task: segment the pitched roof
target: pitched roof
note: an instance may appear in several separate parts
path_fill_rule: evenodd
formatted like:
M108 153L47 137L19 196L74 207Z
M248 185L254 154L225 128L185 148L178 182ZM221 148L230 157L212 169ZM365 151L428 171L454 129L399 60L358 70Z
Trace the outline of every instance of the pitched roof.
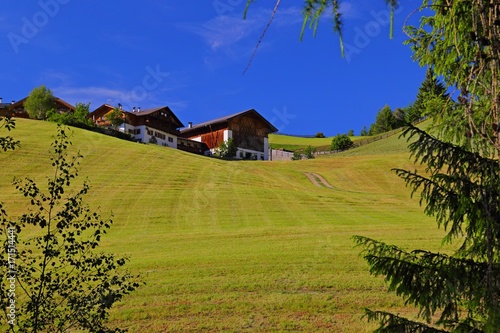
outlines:
M136 112L124 111L125 112L132 115L140 117L142 116L146 116L161 110L166 109L171 114L175 121L178 128L180 127L184 127L185 126L168 106L160 106L162 107L150 108L152 109L141 110L140 112Z
M75 108L74 106L59 98L54 96L54 102L57 103L61 104L70 110L74 110ZM26 101L27 97L24 98L15 102L10 105L11 108L15 108L23 106L25 101Z
M199 129L213 125L227 122L237 117L242 116L248 114L253 114L257 116L264 121L271 130L271 132L276 132L279 130L268 121L254 109L250 109L248 110L232 114L218 118L208 121L194 125L189 128L185 128L181 130L181 134L183 134Z
M128 115L132 115L137 117L141 117L145 116L150 115L161 110L165 110L171 114L177 128L183 127L185 126L178 118L172 110L167 106L162 106L160 107L152 108L134 112L132 111L120 110L124 113ZM89 119L93 117L92 116L103 108L108 108L106 109L112 110L116 108L117 107L107 104L103 104L97 108L93 111L87 116Z

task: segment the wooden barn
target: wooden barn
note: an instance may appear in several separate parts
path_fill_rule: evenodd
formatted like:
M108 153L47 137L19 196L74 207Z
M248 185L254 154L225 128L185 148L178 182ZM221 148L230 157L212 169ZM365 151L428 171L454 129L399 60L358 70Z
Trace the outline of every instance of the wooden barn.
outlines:
M180 136L184 138L205 143L210 150L214 151L224 141L232 138L237 148L236 158L265 160L269 160L269 152L268 135L279 130L269 122L254 109L245 111L219 118L192 126L191 124L186 128L181 130Z
M24 102L26 101L27 97L15 102L14 100L10 103L2 103L0 98L0 116L5 116L7 115L12 117L25 118L29 118L28 114L24 107ZM76 109L72 105L59 98L54 97L54 107L57 112L62 113L67 113L72 112Z
M138 142L152 143L173 148L177 148L177 138L179 134L179 128L184 127L183 123L175 115L168 106L164 106L150 109L143 110L134 108L131 112L123 110L120 105L117 107L107 104L103 104L87 116L97 125L104 127L112 127L111 123L106 119L106 115L111 113L116 107L122 112L124 123L117 130L133 135Z

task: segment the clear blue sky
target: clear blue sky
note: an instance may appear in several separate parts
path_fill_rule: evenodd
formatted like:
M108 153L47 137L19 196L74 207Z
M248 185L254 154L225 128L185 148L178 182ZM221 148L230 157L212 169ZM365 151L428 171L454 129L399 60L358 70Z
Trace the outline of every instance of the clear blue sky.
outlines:
M257 110L283 132L293 134L313 134L321 130L328 136L354 129L357 135L362 127L373 122L379 109L388 104L391 108L402 107L414 100L419 86L426 71L411 59L411 49L402 43L406 38L401 29L406 18L418 5L419 1L405 0L395 17L395 39L389 40L388 10L383 0L344 1L346 57L341 59L338 37L332 32L329 16L322 20L315 39L310 30L306 31L303 42L298 42L302 21L301 10L302 0L284 0L249 70L242 75L261 33L270 16L275 1L258 0L251 7L246 21L242 17L246 0L147 0L141 1L42 0L38 1L11 1L0 4L1 71L0 95L5 102L25 98L34 87L44 84L57 96L73 104L77 102L91 103L91 111L103 103L122 104L127 110L139 105L143 108L168 105L185 125L189 121L196 123L252 108Z

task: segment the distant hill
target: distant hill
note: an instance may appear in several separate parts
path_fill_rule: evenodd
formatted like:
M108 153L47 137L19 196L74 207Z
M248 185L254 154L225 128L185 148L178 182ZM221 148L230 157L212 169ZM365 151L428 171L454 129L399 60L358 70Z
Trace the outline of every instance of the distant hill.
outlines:
M306 147L310 146L314 147L319 151L329 151L334 137L318 138L295 136L276 134L269 134L269 142L272 149L282 149L292 151L299 151L303 152ZM401 132L401 128L385 133L372 136L351 136L350 138L353 142L355 146L361 146L380 140Z

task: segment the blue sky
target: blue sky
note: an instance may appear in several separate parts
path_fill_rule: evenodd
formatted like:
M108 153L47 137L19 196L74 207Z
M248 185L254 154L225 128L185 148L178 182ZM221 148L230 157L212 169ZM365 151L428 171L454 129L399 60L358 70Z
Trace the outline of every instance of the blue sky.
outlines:
M332 136L353 129L357 135L362 127L373 122L379 109L388 104L391 108L402 107L414 100L419 86L425 75L425 70L412 60L410 48L402 44L407 37L401 32L404 21L420 2L413 0L404 1L396 16L394 40L389 39L388 11L383 0L344 1L344 41L346 45L346 58L341 57L338 37L332 32L329 17L322 20L315 39L310 30L306 31L303 41L298 41L302 23L301 0L284 0L248 71L242 75L261 33L270 17L274 1L257 0L249 10L247 20L242 18L246 0L175 1L171 0L115 1L80 0L41 0L37 1L11 1L0 4L1 73L0 94L4 102L25 98L34 87L44 84L57 96L73 104L77 102L91 103L91 111L104 103L116 105L120 103L127 109L140 106L145 108L168 105L185 125L189 121L196 123L252 108L256 109L282 132L292 134L314 134L320 131Z

